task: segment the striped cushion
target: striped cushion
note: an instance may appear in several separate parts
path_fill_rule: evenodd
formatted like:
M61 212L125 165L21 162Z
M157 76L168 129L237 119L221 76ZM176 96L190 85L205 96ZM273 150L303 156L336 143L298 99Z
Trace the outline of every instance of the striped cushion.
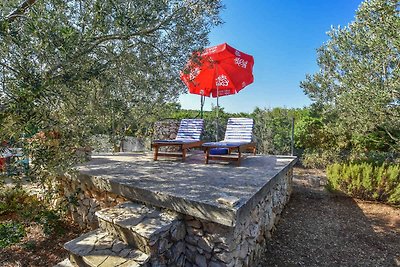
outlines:
M203 120L201 119L182 119L180 125L176 138L176 140L200 140L200 138L203 128Z
M252 141L253 119L245 118L229 118L228 121L226 130L225 135L224 142L250 142Z

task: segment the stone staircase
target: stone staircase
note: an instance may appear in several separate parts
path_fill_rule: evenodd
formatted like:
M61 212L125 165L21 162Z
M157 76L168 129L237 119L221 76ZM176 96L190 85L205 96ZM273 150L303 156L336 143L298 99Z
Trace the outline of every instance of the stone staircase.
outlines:
M126 202L114 207L101 210L96 212L99 223L99 228L83 235L71 241L67 242L64 246L70 253L69 262L65 261L56 265L57 267L78 266L87 266L106 267L118 266L122 267L157 266L183 266L185 261L185 246L184 239L186 235L186 230L185 225L179 218L178 214L168 211L164 211L141 204L130 202Z

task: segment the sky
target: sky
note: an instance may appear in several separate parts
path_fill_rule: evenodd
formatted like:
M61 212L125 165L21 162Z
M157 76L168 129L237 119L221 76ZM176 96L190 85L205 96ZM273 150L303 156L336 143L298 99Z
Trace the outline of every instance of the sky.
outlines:
M219 104L227 112L252 112L256 107L263 108L272 108L276 107L297 108L308 106L311 102L300 87L300 82L304 80L306 75L316 73L319 69L317 63L317 54L316 49L329 40L327 33L332 27L345 26L354 21L355 13L362 1L358 0L251 0L247 1L239 0L222 0L225 7L220 14L224 24L213 28L209 36L210 46L218 45L225 42L237 49L253 56L255 61L253 69L254 83L246 87L236 94L219 98ZM200 109L200 95L182 94L179 99L182 109ZM216 98L206 98L204 109L211 110L211 105L216 105Z

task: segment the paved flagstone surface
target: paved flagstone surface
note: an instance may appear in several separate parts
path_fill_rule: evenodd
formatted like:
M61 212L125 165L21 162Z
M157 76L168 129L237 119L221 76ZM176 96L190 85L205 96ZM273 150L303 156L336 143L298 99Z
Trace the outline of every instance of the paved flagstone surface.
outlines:
M91 182L102 189L116 193L131 199L147 202L156 206L168 208L179 212L231 226L235 225L240 216L246 216L246 210L251 209L263 192L272 186L279 175L283 175L290 170L296 161L296 157L284 156L267 156L263 155L247 156L243 159L239 167L233 163L213 162L205 166L202 152L195 151L189 154L186 162L169 158L152 161L152 154L135 153L101 154L93 155L91 161L79 166L80 179Z

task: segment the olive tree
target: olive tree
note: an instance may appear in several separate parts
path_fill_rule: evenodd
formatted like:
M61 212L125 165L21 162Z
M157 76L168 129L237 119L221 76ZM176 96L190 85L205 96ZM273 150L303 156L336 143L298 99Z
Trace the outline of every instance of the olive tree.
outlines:
M332 28L328 34L330 38L323 46L318 49L318 57L317 62L320 68L318 72L312 75L308 75L301 85L305 93L317 104L322 104L329 115L336 117L333 121L338 135L351 135L352 145L359 139L368 139L370 143L380 143L376 146L380 149L396 151L400 148L400 0L367 0L361 4L356 13L355 20L346 27Z
M84 145L94 129L104 129L115 123L122 129L131 128L148 116L157 112L164 103L173 101L185 89L179 78L179 72L183 67L191 51L203 48L208 42L208 34L211 28L220 23L219 12L222 7L219 0L164 0L142 1L104 0L42 0L38 1L28 0L21 2L12 0L0 2L0 140L13 138L17 141L25 142L25 146L31 149L36 169L48 171L65 167L73 154L75 147Z

